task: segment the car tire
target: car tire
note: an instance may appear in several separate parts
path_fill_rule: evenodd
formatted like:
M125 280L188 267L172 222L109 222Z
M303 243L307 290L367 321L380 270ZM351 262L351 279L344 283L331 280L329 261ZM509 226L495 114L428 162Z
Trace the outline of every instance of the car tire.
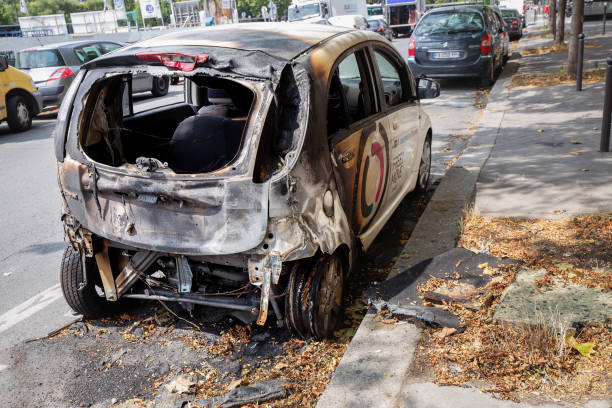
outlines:
M419 166L419 170L417 180L416 190L422 192L426 191L428 186L430 176L431 168L431 143L432 139L430 135L427 135L423 146L423 150Z
M489 66L485 72L484 73L483 77L481 77L480 81L480 85L484 87L488 87L492 85L494 81L495 71L495 65L492 61Z
M320 340L332 337L342 317L342 297L344 286L344 275L342 259L336 255L320 255L314 259L300 261L293 267L289 279L285 304L285 311L287 326L294 334L302 338L314 338Z
M119 310L119 303L106 301L106 298L98 294L95 283L99 277L93 272L97 272L97 267L94 258L86 258L87 266L85 269L85 283L83 277L83 269L81 253L69 245L65 249L62 258L60 269L60 278L62 291L65 299L69 306L75 311L87 318L95 318L109 316L115 313Z
M17 132L25 131L31 128L33 114L32 109L25 98L20 95L16 95L9 98L7 102L7 121L8 125L12 131Z
M156 97L164 96L168 93L170 80L167 76L157 77L154 76L152 79L152 86L151 93Z

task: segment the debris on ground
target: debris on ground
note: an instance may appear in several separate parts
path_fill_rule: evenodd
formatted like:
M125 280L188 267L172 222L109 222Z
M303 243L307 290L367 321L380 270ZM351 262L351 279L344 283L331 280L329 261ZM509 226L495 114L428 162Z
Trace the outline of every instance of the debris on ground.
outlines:
M277 380L264 381L245 386L241 386L234 389L222 397L209 398L196 401L196 405L203 408L217 408L215 407L225 408L240 407L247 404L256 404L282 398L286 395L285 385L287 385L285 381Z
M508 85L508 89L517 88L543 87L564 84L574 84L576 80L575 75L570 75L565 71L560 72L533 74L522 74L513 76L511 83ZM591 70L583 71L583 83L595 83L604 81L605 77L605 69L595 69Z
M610 321L612 252L609 245L612 240L612 214L600 214L557 220L547 220L484 217L471 210L462 221L462 233L459 245L474 250L485 248L494 256L518 259L531 268L499 268L499 272L491 271L492 263L478 265L483 272L490 271L488 307L474 308L459 299L443 302L449 311L461 317L464 331L450 334L448 329L427 328L418 348L421 362L430 365L433 382L443 385L473 386L498 398L516 401L527 399L540 402L563 401L578 403L588 400L609 397L612 380L612 326ZM422 287L429 291L440 286L439 277L431 277Z
M364 296L377 311L386 310L392 315L412 317L429 324L456 329L461 326L460 316L448 309L447 302L455 302L477 310L490 306L490 288L500 280L494 276L504 270L511 269L522 262L506 258L498 258L485 253L477 253L461 248L455 248L431 259L424 261L405 271L365 291Z

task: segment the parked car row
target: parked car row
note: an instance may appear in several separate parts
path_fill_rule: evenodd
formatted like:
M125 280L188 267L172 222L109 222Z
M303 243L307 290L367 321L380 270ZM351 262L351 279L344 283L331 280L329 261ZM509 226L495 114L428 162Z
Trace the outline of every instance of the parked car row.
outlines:
M509 36L500 10L496 6L473 5L463 5L459 6L447 6L432 9L422 17L409 40L408 51L408 62L413 73L417 76L424 75L435 78L460 77L468 77L479 78L482 86L490 86L507 61L509 54Z
M121 48L123 44L106 41L73 41L42 46L20 51L16 54L15 67L2 68L1 75L5 77L9 76L22 79L1 81L5 85L0 84L0 121L6 119L12 131L24 131L31 127L32 118L43 110L60 106L72 82L78 73L81 66L103 55ZM162 96L168 93L170 82L170 76L164 76L158 77L147 74L135 74L132 84L132 93L150 92L155 96ZM11 84L23 84L19 90L4 88ZM17 92L21 96L15 96Z

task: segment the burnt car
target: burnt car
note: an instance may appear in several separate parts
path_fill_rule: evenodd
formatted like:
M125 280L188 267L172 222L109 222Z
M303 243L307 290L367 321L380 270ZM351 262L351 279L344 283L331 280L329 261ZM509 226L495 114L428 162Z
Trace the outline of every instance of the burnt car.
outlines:
M86 316L98 316L114 312L123 299L174 301L188 309L198 305L224 309L246 322L265 323L269 313L300 336L323 338L331 334L341 313L342 288L355 268L358 252L368 247L405 196L414 189L426 189L429 177L432 133L430 120L420 107L419 98L439 95L438 83L424 78L416 81L399 53L376 33L322 25L253 23L168 34L109 53L83 66L69 90L58 116L55 141L64 228L71 245L64 252L61 268L62 289L69 306ZM133 78L144 73L157 77L175 75L183 79L185 100L136 112L130 91Z

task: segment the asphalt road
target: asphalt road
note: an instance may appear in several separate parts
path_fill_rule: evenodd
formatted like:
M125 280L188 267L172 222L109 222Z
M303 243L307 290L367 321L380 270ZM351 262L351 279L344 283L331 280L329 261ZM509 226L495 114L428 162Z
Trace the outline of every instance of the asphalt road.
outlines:
M60 202L57 184L52 134L55 119L36 119L31 130L17 134L11 133L6 124L0 124L0 176L3 182L3 193L0 199L0 238L3 244L0 248L0 350L24 340L43 336L77 318L63 299L59 282L59 266L62 251L66 244L60 220ZM432 168L433 180L442 176L450 161L464 149L482 112L482 107L476 107L479 89L476 82L464 81L443 81L441 97L423 102L424 110L430 115L433 125L433 157ZM137 104L144 108L154 107L159 102L147 96L136 98ZM398 39L393 42L402 55L407 56L408 37ZM172 87L171 96L178 99L182 96L181 87ZM0 372L5 362L0 359Z
M0 289L0 350L23 340L44 336L76 318L62 296L59 280L59 269L62 252L67 243L64 239L63 229L60 221L61 207L57 178L52 134L56 118L42 119L36 118L30 131L13 134L5 123L0 124L0 177L3 189L0 199ZM147 93L135 96L137 106L147 109L159 104L159 99L149 97ZM173 86L167 96L169 100L180 100L182 96L182 86ZM0 372L3 364L0 360Z

